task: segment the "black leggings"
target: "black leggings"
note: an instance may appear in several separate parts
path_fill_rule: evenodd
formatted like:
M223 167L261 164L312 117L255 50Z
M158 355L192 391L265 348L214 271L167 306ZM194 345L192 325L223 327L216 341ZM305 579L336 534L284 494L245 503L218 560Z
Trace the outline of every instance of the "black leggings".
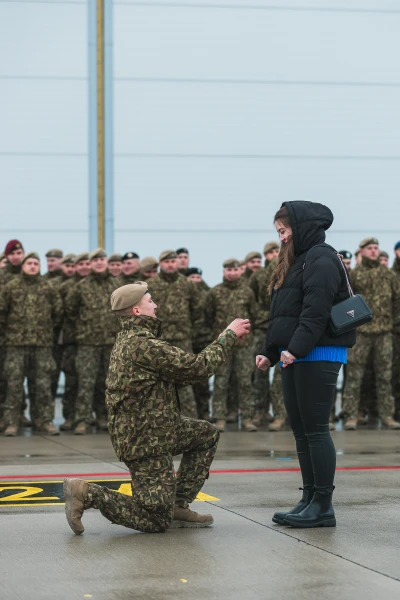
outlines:
M336 453L329 429L329 416L335 397L338 374L342 364L338 362L319 361L317 362L303 362L295 363L281 370L284 400L289 422L294 434L304 487L309 488L314 487L318 490L332 490L336 465Z

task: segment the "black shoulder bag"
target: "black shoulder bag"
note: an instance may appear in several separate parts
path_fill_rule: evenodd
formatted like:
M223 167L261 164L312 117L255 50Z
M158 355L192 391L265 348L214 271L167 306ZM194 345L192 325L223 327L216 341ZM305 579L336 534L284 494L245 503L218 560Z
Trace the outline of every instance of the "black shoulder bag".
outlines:
M332 307L329 321L330 331L334 337L338 336L354 329L372 320L372 312L362 296L353 292L349 279L347 270L342 260L342 256L328 244L322 247L328 247L336 254L343 268L347 284L349 295L350 297L338 303ZM307 254L303 268L305 268L308 252ZM315 245L312 249L316 247Z

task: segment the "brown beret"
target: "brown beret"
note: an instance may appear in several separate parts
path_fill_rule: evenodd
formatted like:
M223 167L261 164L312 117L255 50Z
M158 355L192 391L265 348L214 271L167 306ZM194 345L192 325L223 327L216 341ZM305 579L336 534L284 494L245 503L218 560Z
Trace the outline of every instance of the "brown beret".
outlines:
M142 281L138 281L118 288L111 294L111 307L112 311L117 311L132 307L138 304L143 297L148 291L148 284Z
M117 253L115 253L111 255L108 260L109 263L118 262L122 262L122 255Z
M385 251L380 251L380 252L379 256L382 257L389 258L389 254Z
M159 257L159 261L161 262L164 260L177 258L177 253L173 250L166 250L162 252Z
M33 252L28 252L24 257L21 263L22 264L27 260L31 258L33 258L39 261L40 263L40 258L38 254L39 253Z
M146 257L141 260L140 265L140 269L142 272L146 272L158 267L158 263L155 257Z
M89 259L92 260L96 259L97 258L106 258L107 256L107 254L103 248L98 248L94 250L89 254Z
M89 253L85 252L84 252L75 256L74 262L77 264L82 261L89 260Z
M268 253L273 250L276 249L280 250L280 247L278 243L274 241L273 241L265 244L263 251L264 254Z
M59 249L52 249L48 251L45 256L48 258L52 257L57 258L62 258L63 256L63 251Z
M245 262L246 263L254 258L261 259L262 257L260 253L255 251L252 251L247 254L244 260Z
M379 245L379 241L374 237L367 237L360 242L359 247L361 249L371 244L374 244Z
M75 264L75 254L74 254L71 253L64 256L61 262L61 264Z
M225 260L223 264L223 268L233 268L241 266L238 260L234 258L230 258L230 259Z

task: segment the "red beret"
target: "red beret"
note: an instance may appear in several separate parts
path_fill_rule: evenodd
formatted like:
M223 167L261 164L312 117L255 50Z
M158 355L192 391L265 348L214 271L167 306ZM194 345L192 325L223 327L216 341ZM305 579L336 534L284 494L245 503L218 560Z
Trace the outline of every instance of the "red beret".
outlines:
M18 240L14 239L15 240L10 240L7 244L5 248L4 254L7 256L11 254L14 250L23 249L22 243Z

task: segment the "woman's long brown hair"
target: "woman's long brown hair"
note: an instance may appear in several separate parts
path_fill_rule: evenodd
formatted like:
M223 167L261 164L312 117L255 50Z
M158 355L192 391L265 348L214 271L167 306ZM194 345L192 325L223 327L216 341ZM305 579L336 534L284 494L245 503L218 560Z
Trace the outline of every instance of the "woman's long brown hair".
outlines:
M293 238L291 237L287 243L282 244L278 257L278 261L270 282L269 289L269 294L275 289L279 289L282 285L290 268L294 263L296 259L294 251L294 247ZM277 221L281 222L285 227L290 227L289 215L286 207L283 205L275 215L274 219L274 223Z

